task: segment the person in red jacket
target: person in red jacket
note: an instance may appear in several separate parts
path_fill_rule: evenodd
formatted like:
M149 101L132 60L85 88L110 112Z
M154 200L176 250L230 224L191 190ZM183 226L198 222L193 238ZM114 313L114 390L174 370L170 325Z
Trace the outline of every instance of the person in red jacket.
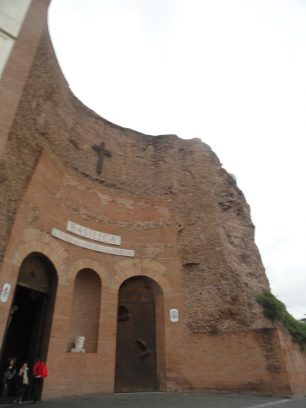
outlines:
M32 373L33 377L33 402L35 403L40 399L42 388L43 382L44 380L48 375L46 364L44 362L41 358L38 358L35 363L33 367Z

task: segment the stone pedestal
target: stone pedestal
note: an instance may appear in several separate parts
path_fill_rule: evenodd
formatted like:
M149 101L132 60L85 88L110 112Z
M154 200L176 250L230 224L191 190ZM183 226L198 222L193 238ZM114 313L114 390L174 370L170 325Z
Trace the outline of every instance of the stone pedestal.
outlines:
M79 353L85 353L85 349L81 348L83 349L74 348L70 348L72 349L69 351Z

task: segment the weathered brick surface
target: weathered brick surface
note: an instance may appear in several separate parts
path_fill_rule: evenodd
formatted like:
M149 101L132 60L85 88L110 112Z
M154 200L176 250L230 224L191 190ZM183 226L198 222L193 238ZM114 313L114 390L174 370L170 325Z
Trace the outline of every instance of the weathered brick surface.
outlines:
M44 389L45 397L103 392L113 392L116 348L117 298L120 285L131 276L140 275L148 276L156 283L157 343L157 368L161 390L195 390L203 389L244 390L285 395L305 391L305 382L295 379L295 369L305 377L305 360L296 362L291 354L301 355L278 328L272 327L263 317L255 301L255 294L269 287L254 239L254 230L245 198L233 179L221 166L219 160L207 145L198 140L182 140L173 135L153 137L119 127L99 117L81 104L71 93L56 61L47 31L42 36L9 131L4 137L5 149L0 165L0 246L2 263L0 281L16 284L21 263L29 253L42 252L53 264L58 276L58 285L48 354L49 376ZM77 334L72 319L79 328L76 315L80 317L87 298L79 295L79 304L75 305L74 285L78 272L84 269L93 270L101 281L101 297L96 296L96 304L88 305L98 319L98 332L93 328L91 351L83 355L68 352L72 337ZM53 226L64 231L68 219L90 228L122 236L122 247L136 250L136 258L130 258L93 252L58 240L50 235ZM113 157L105 159L103 176L96 173L97 154L91 147L103 141ZM4 332L10 302L1 305L0 334ZM181 315L178 323L170 323L168 311L176 307ZM5 105L0 103L2 114Z
M261 319L254 301L254 293L268 287L261 261L253 239L253 226L250 221L248 205L232 178L222 168L217 158L208 146L198 140L184 141L175 136L149 137L111 124L93 114L71 95L54 59L53 51L45 33L35 60L6 149L3 174L1 211L6 214L6 222L1 232L5 240L20 200L42 152L56 162L59 168L65 168L66 177L56 194L61 206L66 208L66 214L72 213L84 220L89 220L107 225L124 227L134 231L133 243L140 257L159 257L170 252L174 242L178 243L182 268L182 279L187 295L188 326L194 332L214 332L218 330L238 330L252 326ZM113 152L112 158L105 160L105 169L102 177L96 176L96 154L91 145L100 141L106 142L108 149ZM33 204L27 216L32 226L39 217L40 208ZM60 171L54 168L48 176L48 185L51 192ZM113 200L112 194L118 192L130 194L132 198ZM162 234L171 229L173 233L172 242L165 243ZM97 203L107 208L107 212L94 211ZM85 191L83 200L75 202L81 188ZM161 227L155 242L151 239L157 227ZM145 232L150 231L149 243L144 241ZM140 244L137 236L142 238Z

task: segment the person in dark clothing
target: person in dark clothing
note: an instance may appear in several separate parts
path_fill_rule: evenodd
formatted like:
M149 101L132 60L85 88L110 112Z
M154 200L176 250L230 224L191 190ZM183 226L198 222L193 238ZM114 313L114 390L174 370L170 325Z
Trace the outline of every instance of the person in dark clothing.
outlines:
M43 382L45 378L46 378L48 374L46 365L42 359L38 358L33 367L33 402L35 403L40 399Z
M16 365L16 359L11 357L8 361L8 366L5 370L3 374L2 383L2 397L12 396L15 393L16 381L17 370Z

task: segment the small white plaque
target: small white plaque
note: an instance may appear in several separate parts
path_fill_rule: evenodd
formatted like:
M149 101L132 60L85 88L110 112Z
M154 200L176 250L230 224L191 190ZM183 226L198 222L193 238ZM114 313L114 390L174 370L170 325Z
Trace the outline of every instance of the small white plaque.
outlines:
M52 228L51 235L56 238L60 239L71 244L78 246L98 252L106 253L114 255L118 255L130 257L135 257L135 251L131 250L113 247L110 247L90 242L80 239L55 228Z
M178 322L179 320L179 314L178 309L170 309L170 321L173 322Z
M7 300L8 300L11 288L11 285L9 283L5 283L2 288L0 296L0 301L3 303L7 302Z
M121 245L121 237L119 236L106 233L91 229L78 224L71 221L68 221L66 226L66 230L73 233L89 239L97 241L115 245Z

